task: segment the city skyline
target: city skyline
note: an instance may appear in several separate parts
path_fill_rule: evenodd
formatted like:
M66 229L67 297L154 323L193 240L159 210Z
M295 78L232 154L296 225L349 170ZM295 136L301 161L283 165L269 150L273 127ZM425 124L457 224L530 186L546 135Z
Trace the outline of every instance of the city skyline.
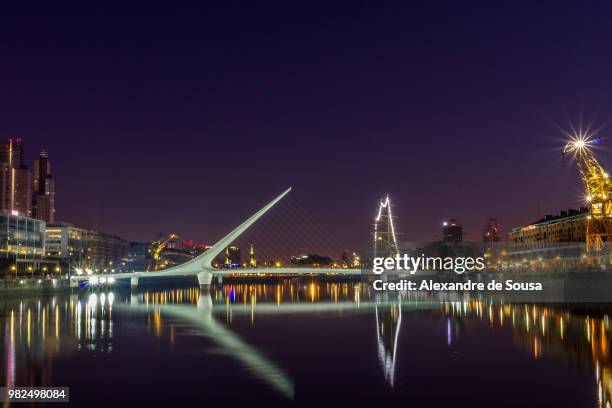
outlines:
M100 8L78 20L55 9L37 21L17 12L2 18L2 49L8 63L1 68L5 97L0 99L3 137L24 138L30 156L46 147L53 157L53 175L58 179L57 220L116 234L131 240L150 240L160 231L176 231L198 241L211 241L235 226L231 223L290 184L295 199L350 249L368 240L378 199L389 193L397 206L398 226L404 240L438 240L442 221L456 218L463 226L467 240L479 240L487 218L498 218L504 239L511 228L581 205L581 184L573 163L559 158L566 137L559 128L581 121L605 126L610 114L601 111L612 102L605 86L612 61L604 45L611 31L605 22L610 10L604 5L559 9L532 5L509 11L498 5L483 5L481 10L466 10L450 3L444 9L422 6L416 19L409 5L394 10L331 6L321 21L319 10L278 8L211 8L166 12L153 6L146 13L127 7L120 17ZM610 162L612 139L604 132L599 158L604 165ZM483 26L490 28L489 36L481 36ZM24 43L34 52L20 53ZM569 40L555 45L559 36Z

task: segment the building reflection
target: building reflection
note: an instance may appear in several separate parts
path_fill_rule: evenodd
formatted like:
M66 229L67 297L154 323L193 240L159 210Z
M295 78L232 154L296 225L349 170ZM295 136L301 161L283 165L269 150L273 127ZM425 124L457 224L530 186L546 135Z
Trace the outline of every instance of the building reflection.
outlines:
M43 385L52 383L53 363L57 356L78 352L112 352L113 327L112 310L115 295L111 293L93 293L82 299L75 295L63 297L44 297L32 299L11 299L0 301L0 323L3 327L0 333L0 338L4 350L0 357L2 386Z
M602 312L597 316L579 314L562 307L521 304L494 304L473 300L472 301L444 303L442 311L448 323L450 317L456 325L449 327L449 336L456 332L463 317L475 317L485 321L493 328L511 327L515 343L528 352L536 359L548 356L576 365L592 364L595 374L599 408L609 408L612 403L612 362L610 358L610 343L611 329L608 315Z

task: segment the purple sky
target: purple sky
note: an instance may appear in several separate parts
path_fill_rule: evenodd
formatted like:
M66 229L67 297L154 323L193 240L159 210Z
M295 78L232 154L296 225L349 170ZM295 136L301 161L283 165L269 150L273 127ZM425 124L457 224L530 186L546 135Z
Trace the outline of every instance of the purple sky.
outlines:
M176 231L185 237L208 241L218 237L287 186L294 186L293 198L350 249L368 239L379 198L389 191L397 205L398 228L408 240L439 239L441 221L453 217L463 223L468 239L478 239L487 217L497 217L504 231L543 215L579 205L580 184L574 164L560 160L563 136L559 129L585 117L585 122L604 127L610 119L612 56L612 4L560 6L558 2L519 5L483 2L466 9L456 2L417 5L406 2L371 5L284 2L260 8L250 1L221 8L158 8L154 6L62 10L44 6L22 10L4 9L0 16L0 137L24 137L31 160L43 146L48 149L56 182L58 219L140 240L153 239L158 231ZM609 164L612 139L604 128L601 161Z

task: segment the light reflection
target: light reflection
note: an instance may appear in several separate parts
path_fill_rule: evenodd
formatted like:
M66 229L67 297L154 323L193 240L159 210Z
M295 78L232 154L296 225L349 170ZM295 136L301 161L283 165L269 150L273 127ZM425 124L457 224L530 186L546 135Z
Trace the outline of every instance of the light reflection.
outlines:
M552 308L535 305L495 304L490 303L486 306L489 310L502 309L512 317L509 321L516 343L530 353L535 360L547 355L572 363L576 361L591 363L595 368L595 376L596 392L599 397L598 408L608 407L612 399L612 362L610 358L610 352L608 315L598 316L580 316L562 308L558 310ZM446 317L463 318L472 315L478 317L485 302L476 300L471 300L463 311L459 312L453 308L443 307L439 308ZM500 319L499 326L503 328L506 324Z
M235 320L241 317L254 325L259 316L269 314L319 313L351 311L368 314L376 325L369 326L372 340L376 339L377 349L369 356L358 356L379 361L385 379L392 388L397 385L398 366L411 363L401 359L400 333L402 317L412 311L427 309L440 319L439 343L455 350L463 344L459 337L460 322L469 318L495 332L500 327L511 329L515 342L535 359L551 357L568 361L592 364L595 368L594 395L600 396L598 407L610 407L612 388L612 362L610 356L610 331L609 316L605 313L586 315L558 307L528 304L499 304L471 299L449 302L431 301L401 293L397 299L386 301L376 299L370 285L332 282L320 282L302 278L271 283L228 283L217 287L208 295L216 318L227 323L217 329L226 336ZM44 384L51 370L52 358L61 353L81 352L112 353L114 330L113 312L144 308L150 335L179 349L181 330L164 312L166 306L186 308L192 312L203 299L198 287L141 292L128 297L112 292L33 300L5 301L6 318L0 321L4 324L2 384L33 382ZM189 312L188 316L191 322L202 315ZM268 362L261 362L267 370L273 370ZM240 343L241 347L254 348Z

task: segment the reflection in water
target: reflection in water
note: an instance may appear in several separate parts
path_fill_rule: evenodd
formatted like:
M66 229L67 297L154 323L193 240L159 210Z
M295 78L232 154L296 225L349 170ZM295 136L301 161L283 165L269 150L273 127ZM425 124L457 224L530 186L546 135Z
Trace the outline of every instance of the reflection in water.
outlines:
M610 358L610 327L608 314L598 317L576 314L564 309L556 309L550 306L519 304L492 304L479 301L445 303L442 307L445 315L459 319L472 316L485 320L493 327L511 327L515 342L530 353L536 360L546 355L572 363L590 364L594 367L599 407L609 407L612 403L612 362Z
M402 309L400 302L396 305L391 305L387 307L380 307L376 306L375 310L376 316L376 331L378 346L378 353L380 364L382 365L385 378L393 388L395 377L395 371L397 352L397 348L401 324Z
M62 353L69 353L83 351L110 353L112 349L113 332L112 309L114 301L114 294L97 294L93 293L84 299L74 295L63 297L42 297L38 299L6 300L0 303L0 322L4 322L4 327L0 334L4 347L2 359L2 385L8 387L18 385L43 385L52 383L53 362L55 357Z
M132 315L143 315L144 329L147 335L167 343L169 349L174 350L177 335L200 336L214 343L224 356L239 363L245 371L282 395L292 398L294 394L293 380L283 367L284 361L276 361L239 336L231 326L245 321L254 326L261 316L311 315L325 313L336 319L349 319L353 313L368 316L374 321L370 338L376 345L368 358L378 361L384 378L391 388L395 387L398 368L402 366L400 356L400 332L408 313L420 311L441 317L443 340L450 348L458 341L463 322L468 319L482 321L492 327L509 329L517 345L531 354L536 360L546 356L593 367L595 385L600 407L610 407L612 399L612 360L610 356L610 327L608 314L583 314L555 305L497 304L474 300L444 302L403 294L390 298L379 297L365 284L288 280L276 283L228 284L213 287L211 293L203 293L197 288L151 290L134 294L109 292L0 301L0 335L3 347L1 379L3 386L53 384L53 365L59 355L68 356L75 353L94 353L101 356L112 353L116 347L117 325L130 327L133 323ZM503 336L506 331L494 330Z

